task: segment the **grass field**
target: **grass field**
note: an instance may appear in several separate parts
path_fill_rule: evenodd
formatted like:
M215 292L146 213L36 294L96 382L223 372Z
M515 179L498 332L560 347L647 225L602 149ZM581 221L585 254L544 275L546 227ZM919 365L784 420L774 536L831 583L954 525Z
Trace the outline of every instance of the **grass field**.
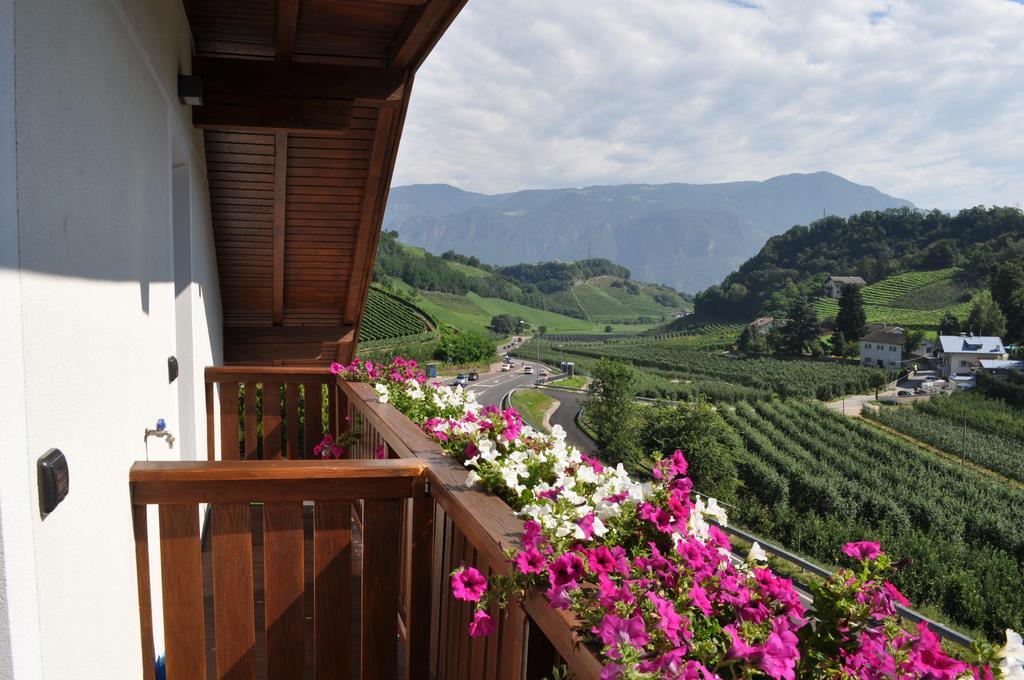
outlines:
M511 399L512 405L522 416L527 423L538 430L548 432L543 426L543 417L546 411L557 401L538 389L527 389L514 392Z
M581 389L586 386L588 379L586 376L574 375L576 376L569 377L549 383L552 385L557 386L577 389Z
M910 272L889 277L862 289L868 323L883 323L924 330L934 330L943 316L949 312L962 321L968 316L974 303L977 292L966 287L956 279L959 269L950 268L940 270L921 272ZM838 311L838 301L830 298L818 298L813 302L821 320L833 319Z

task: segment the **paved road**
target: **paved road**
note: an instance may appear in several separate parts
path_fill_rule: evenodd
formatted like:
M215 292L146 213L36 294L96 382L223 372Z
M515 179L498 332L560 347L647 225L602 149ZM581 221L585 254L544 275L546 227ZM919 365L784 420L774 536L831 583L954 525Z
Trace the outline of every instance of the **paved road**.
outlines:
M575 420L576 415L583 406L586 399L586 394L549 389L544 392L549 396L558 399L561 403L550 418L550 422L561 426L566 432L566 440L582 452L591 455L596 452L597 444L576 425Z
M494 371L481 374L479 381L469 383L469 389L476 393L478 402L483 405L495 404L500 406L501 399L514 387L525 387L533 384L538 376L539 372L536 368L536 362L526 362L526 364L535 366L535 374L523 374L524 363L516 359L516 366L511 371L501 372L497 370L498 364L493 365Z

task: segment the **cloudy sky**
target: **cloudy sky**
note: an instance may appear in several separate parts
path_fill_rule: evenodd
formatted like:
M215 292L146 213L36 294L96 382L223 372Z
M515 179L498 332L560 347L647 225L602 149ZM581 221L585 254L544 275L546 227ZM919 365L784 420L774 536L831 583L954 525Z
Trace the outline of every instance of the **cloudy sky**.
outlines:
M396 171L395 184L443 182L482 192L637 182L713 182L766 178L783 173L828 170L924 206L950 210L978 204L1024 204L1024 0L471 0L418 75Z

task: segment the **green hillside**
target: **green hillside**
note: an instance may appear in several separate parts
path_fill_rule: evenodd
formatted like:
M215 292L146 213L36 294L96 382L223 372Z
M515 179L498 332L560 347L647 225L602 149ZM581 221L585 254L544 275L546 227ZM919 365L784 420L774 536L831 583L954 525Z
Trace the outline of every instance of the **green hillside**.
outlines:
M373 349L396 345L428 341L434 339L437 335L435 324L426 314L402 298L372 285L369 291L364 319L360 330L358 343L361 349Z
M957 276L962 270L953 267L938 270L909 272L888 277L861 289L868 322L902 326L910 329L934 330L944 315L951 314L962 320L966 319L979 291L958 281ZM814 305L821 320L834 319L838 311L838 300L823 297L815 300Z
M427 291L416 291L415 304L429 314L439 323L449 325L458 329L487 333L492 317L502 314L520 318L535 327L546 326L548 333L604 333L605 322L593 322L533 308L496 298L485 298L471 292L465 295ZM638 324L611 324L616 331L640 332L647 329L650 325ZM405 290L410 290L406 285Z

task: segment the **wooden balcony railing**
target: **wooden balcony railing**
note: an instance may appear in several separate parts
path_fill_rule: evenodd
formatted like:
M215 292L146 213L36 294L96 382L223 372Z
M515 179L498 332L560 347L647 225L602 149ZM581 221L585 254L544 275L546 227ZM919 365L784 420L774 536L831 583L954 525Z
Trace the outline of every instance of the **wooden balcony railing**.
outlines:
M486 574L507 573L506 550L517 548L524 524L498 497L465 486L466 470L390 404L380 404L370 385L338 381L324 369L218 367L207 370L207 413L214 413L213 383L220 384L221 445L229 457L240 450L246 461L232 462L136 464L131 476L143 628L143 650L152 660L148 558L145 505L159 504L168 679L202 677L202 595L198 503L212 503L209 527L213 558L212 569L217 677L252 677L254 639L251 606L254 583L246 510L250 501L263 502L266 678L292 678L302 655L295 651L295 604L302 592L301 501L314 501L319 522L314 526L314 625L316 678L350 677L350 656L330 631L351 613L351 569L349 507L364 542L361 629L361 677L392 678L401 666L407 678L535 680L549 676L554 665L565 662L580 680L597 679L601 668L595 656L578 642L571 621L535 593L503 612L491 611L498 625L494 636L470 639L467 631L473 608L451 597L448 574L464 563ZM335 434L347 415L362 434L351 461L250 461L295 452L298 458L321 438L324 420ZM245 394L281 394L285 397L284 415L256 400L251 408L245 404ZM320 657L329 649L341 655L324 667ZM301 398L288 399L288 385L303 386ZM287 440L301 429L304 434L293 448ZM382 444L389 460L372 460ZM210 451L216 431L208 426ZM398 648L405 658L395 662Z

